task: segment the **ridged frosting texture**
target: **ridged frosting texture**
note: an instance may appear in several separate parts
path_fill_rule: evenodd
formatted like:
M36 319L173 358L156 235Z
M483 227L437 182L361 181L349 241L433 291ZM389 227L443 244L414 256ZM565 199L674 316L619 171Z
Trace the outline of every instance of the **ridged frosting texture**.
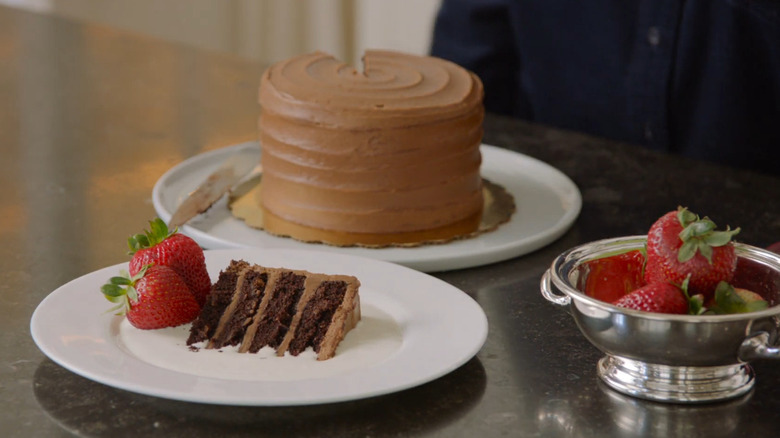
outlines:
M274 64L261 78L259 99L262 110L259 124L262 149L263 180L260 197L263 208L284 220L314 228L359 233L391 233L415 231L445 226L479 213L482 207L479 147L482 135L483 86L475 75L448 61L387 51L367 51L363 59L363 72L319 51Z

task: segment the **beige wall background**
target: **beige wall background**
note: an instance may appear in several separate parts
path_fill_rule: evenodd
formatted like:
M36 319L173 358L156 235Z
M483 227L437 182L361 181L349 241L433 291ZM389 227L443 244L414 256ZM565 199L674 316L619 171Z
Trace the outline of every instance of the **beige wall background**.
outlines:
M2 4L110 26L211 50L227 52L265 63L269 63L298 54L318 50L329 52L347 62L358 64L361 54L368 48L381 48L398 50L425 55L429 49L433 23L440 0L0 0Z

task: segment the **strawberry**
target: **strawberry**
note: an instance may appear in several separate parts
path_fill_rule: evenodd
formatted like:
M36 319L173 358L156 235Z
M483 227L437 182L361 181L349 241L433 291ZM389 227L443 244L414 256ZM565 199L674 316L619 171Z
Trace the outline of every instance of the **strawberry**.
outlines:
M645 285L644 278L644 270L645 256L643 251L634 250L623 253L608 256L587 261L582 265L585 270L585 281L582 290L588 296L610 303L632 291Z
M141 329L157 329L167 327L173 327L190 322L198 316L200 308L193 295L184 281L173 269L162 265L148 265L141 268L137 274L131 276L126 272L122 272L121 276L112 277L107 284L100 288L107 300L118 304L109 311L115 311L117 315L126 315L130 323L135 327Z
M133 256L129 265L130 275L135 275L145 266L151 263L170 267L183 279L196 299L198 305L202 307L210 291L211 281L206 268L205 258L202 248L192 239L185 235L178 233L176 229L169 231L167 225L159 217L150 222L150 230L128 238L128 246Z
M721 314L744 313L762 310L768 308L768 302L759 294L743 288L736 288L725 282L721 282L717 285L714 297L706 314Z
M669 212L657 220L651 227L648 233L647 248L647 262L645 270L646 283L669 282L680 284L690 276L689 291L692 295L700 294L707 300L713 296L717 284L721 281L730 282L736 269L737 258L730 238L739 232L739 228L733 230L715 231L716 225L707 217L701 219L695 214L680 206L677 211Z
M688 300L683 290L679 287L673 284L666 282L654 282L646 285L624 296L613 303L615 305L619 307L649 312L676 314L685 314L689 313L689 307Z

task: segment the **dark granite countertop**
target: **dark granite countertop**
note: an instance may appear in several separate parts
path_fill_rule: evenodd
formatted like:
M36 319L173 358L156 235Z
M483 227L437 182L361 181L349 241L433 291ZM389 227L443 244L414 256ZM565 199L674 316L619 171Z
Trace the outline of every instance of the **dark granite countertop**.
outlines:
M527 255L491 265L433 274L472 296L486 312L490 325L487 342L476 356L454 372L415 388L369 399L309 407L229 407L180 402L131 393L96 383L70 372L44 356L33 343L28 325L33 311L47 294L75 277L127 260L121 249L128 235L138 231L154 214L151 198L152 185L168 168L200 152L253 139L257 115L256 88L263 67L235 58L81 23L0 7L0 150L5 170L0 175L0 394L1 435L11 437L50 436L121 437L277 436L608 437L688 437L775 436L780 426L780 366L770 361L756 362L757 384L748 396L731 402L693 406L667 405L628 398L602 386L596 375L596 362L602 355L582 337L569 314L540 297L539 279L556 255L575 245L600 238L644 233L655 218L681 204L711 217L719 224L743 227L738 240L761 247L780 240L780 178L669 156L633 146L491 115L485 121L485 143L533 156L563 171L578 185L584 199L581 214L568 233L548 246ZM518 198L518 209L531 207Z

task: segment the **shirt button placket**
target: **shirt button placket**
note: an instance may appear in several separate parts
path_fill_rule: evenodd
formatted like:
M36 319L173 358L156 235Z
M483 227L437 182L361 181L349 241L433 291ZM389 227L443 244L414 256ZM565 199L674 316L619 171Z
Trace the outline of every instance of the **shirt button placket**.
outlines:
M647 32L647 42L654 48L658 47L661 41L661 33L658 27L654 26L649 26ZM652 120L646 120L644 124L644 138L649 144L653 144L654 138L655 137L654 133L653 124Z
M661 41L661 36L660 31L657 27L653 26L649 28L647 34L647 40L650 45L654 47L658 46Z

